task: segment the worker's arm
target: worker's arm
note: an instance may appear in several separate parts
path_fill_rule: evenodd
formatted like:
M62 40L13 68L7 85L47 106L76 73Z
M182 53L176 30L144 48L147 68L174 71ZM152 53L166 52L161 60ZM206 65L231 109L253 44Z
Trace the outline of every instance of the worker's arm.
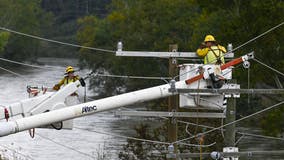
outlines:
M59 90L60 88L64 83L65 78L62 79L58 82L60 83L58 83L53 86L53 90Z
M203 57L205 57L207 54L209 50L209 48L204 44L206 43L202 42L196 52L198 56Z
M197 55L201 57L205 57L209 50L209 48L203 48L201 49L200 47L199 50L198 48L196 52L197 54Z

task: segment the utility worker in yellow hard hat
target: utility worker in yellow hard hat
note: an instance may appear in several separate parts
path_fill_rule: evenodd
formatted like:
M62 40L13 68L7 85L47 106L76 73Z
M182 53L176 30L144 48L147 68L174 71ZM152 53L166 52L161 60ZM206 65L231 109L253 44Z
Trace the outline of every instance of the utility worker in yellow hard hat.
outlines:
M196 51L197 55L204 58L204 64L216 64L220 65L225 63L224 56L224 54L228 51L226 51L225 47L222 46L217 43L215 39L212 35L206 35L204 41Z
M74 75L75 70L74 69L72 66L67 66L65 70L65 74L64 78L59 81L59 83L55 84L53 88L55 90L59 90L62 85L64 86L70 83L72 83L80 79L81 78L77 75ZM75 93L70 94L70 96L66 97L65 102L66 105L68 106L72 106L78 104L79 104L79 96L77 92L73 92Z
M72 82L74 82L80 79L81 78L77 75L74 75L74 71L75 72L73 67L72 66L68 66L65 71L65 75L67 75L62 79L60 80L58 84L54 85L53 89L55 90L59 90L62 85L64 85L64 86Z

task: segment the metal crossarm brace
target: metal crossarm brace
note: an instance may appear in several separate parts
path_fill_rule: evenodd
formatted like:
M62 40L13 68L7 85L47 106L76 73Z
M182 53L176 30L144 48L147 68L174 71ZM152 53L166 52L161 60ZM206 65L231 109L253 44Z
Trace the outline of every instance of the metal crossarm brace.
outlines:
M115 112L116 117L117 116L132 116L149 117L180 117L197 118L226 118L225 114L223 113L205 112L171 112L153 111L119 111L121 110Z
M284 89L175 89L179 92L177 93L197 93L195 92L202 93L214 93L223 94L221 93L230 94L236 93L253 94L284 94Z
M151 57L168 58L174 57L177 58L199 58L199 56L197 56L196 52L154 52L136 51L116 51L116 56L120 56L137 57ZM227 53L226 55L225 53L225 58L231 58L231 60L234 56L234 53Z
M219 152L222 158L223 157L236 157L234 156L241 157L251 158L255 157L267 155L270 156L283 156L284 154L284 150L278 150L274 151L253 151L235 152ZM196 158L200 157L201 154L203 158L211 158L210 153L206 153L206 152L204 153L185 153L171 154L167 154L167 157L172 157L174 156L178 158Z

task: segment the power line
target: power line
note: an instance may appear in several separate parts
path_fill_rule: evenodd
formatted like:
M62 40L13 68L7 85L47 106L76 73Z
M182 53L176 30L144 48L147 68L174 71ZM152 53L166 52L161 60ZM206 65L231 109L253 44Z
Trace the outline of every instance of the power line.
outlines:
M249 133L239 132L235 132L242 135L254 137L261 138L265 139L278 140L284 141L284 139L282 138L268 136L260 135ZM216 129L214 127L200 124L197 124L193 123L180 120L177 120L177 122L189 125L196 126L204 128L212 129ZM127 108L125 107L120 107L124 109L133 111L134 109ZM159 117L160 118L165 119L169 119L166 117L161 117L163 116ZM222 129L217 129L220 130Z
M137 79L145 79L160 80L168 80L172 78L168 77L154 77L140 76L136 76L120 75L104 74L95 74L94 76L106 77L121 78Z
M24 33L16 31L2 27L0 27L1 30L4 30L13 33L28 37L33 38L50 42L59 44L71 46L75 47L88 49L93 50L105 52L115 53L115 51L105 49L90 47L79 45L63 42L58 41L45 38ZM265 32L254 38L237 47L232 50L233 51L234 51L255 40L276 29L283 25L284 23L284 22L281 23L273 27ZM34 66L35 65L30 65L18 62L5 59L1 58L0 58L1 60L5 60L6 61L23 65L35 67L39 68L43 68L42 67Z
M276 104L264 109L254 113L245 117L241 118L237 120L226 124L210 130L202 133L200 133L197 135L192 136L188 138L182 139L175 142L173 143L177 143L191 139L201 135L204 135L212 132L216 130L218 130L226 126L228 126L239 122L243 120L247 119L256 115L264 112L274 108L280 105L284 104L284 101L280 102Z
M42 69L45 68L54 68L52 67L43 67L35 65L28 64L20 62L7 59L3 58L0 58L0 60L12 63L21 65L31 67Z
M273 27L261 34L255 37L248 41L233 49L232 51L234 51L240 48L253 41L261 37L274 30L278 28L284 24L284 22L281 22L281 23Z
M206 145L202 144L203 145L199 144L189 144L180 142L180 143L177 144L193 147L200 147L205 148L206 147L210 147L216 144L216 142L214 142L210 144Z
M254 137L259 138L268 139L275 140L279 140L284 141L284 139L282 138L267 136L255 134L249 133L240 132L236 132L237 134L241 134L241 135ZM214 127L204 125L198 124L193 123L184 121L178 120L178 122L186 124L200 127L205 128L214 129ZM165 117L160 117L163 118L167 118ZM222 129L217 129L220 130Z
M28 34L16 31L2 27L0 27L0 30L2 30L16 34L32 38L41 40L54 43L59 44L70 46L74 47L87 49L91 50L100 51L104 52L115 53L115 51L105 49L90 47L80 45L69 43L58 41L50 39L44 38L41 37Z
M0 27L1 30L4 30L13 33L37 39L46 41L60 44L65 45L81 48L83 48L93 50L106 52L115 53L115 51L103 49L91 47L88 47L74 44L62 42L41 37L28 34L27 34L20 32L9 29L2 27ZM277 25L278 26L273 27L265 32L241 45L233 49L232 51L234 51L249 43L254 40L255 40L279 27L284 24L284 22L281 23ZM0 58L0 60L1 60L13 63L27 66L31 67L40 68L42 69L43 67L32 65L27 64L19 62L6 59L2 58ZM156 77L157 79L161 79L165 77L162 77L158 78ZM271 68L269 69L271 69L275 71L275 69ZM280 72L281 75L284 75L284 74ZM130 77L133 78L135 78L135 76ZM140 78L138 75L136 78ZM178 77L179 75L174 78L174 79ZM192 71L193 70L187 72L187 73ZM127 77L122 77L125 78L129 78ZM260 62L256 60L256 61L260 63ZM201 65L202 66L205 64ZM184 74L186 74L185 72ZM278 72L279 74L279 71Z
M204 147L202 148L206 147L210 147L216 144L216 142L214 142L210 144L206 145L194 144L183 143L181 142L177 144L193 147ZM201 125L196 124L192 123L179 120L177 120L177 122L182 123L193 125L201 126L202 127L207 128L205 127L210 128L215 128L213 127L212 127ZM120 107L125 109L128 110L133 110L135 109L131 109L124 107ZM164 119L169 119L169 118L161 116L158 117Z
M84 155L93 159L95 159L97 158L91 155L80 151L68 146L55 141L51 139L40 134L36 133L36 134L42 138L50 141L56 144L71 150L83 155Z
M8 72L14 75L21 77L22 78L26 78L22 75L17 73L10 70L6 69L2 67L0 67L0 69Z
M275 140L279 140L284 141L284 138L282 138L267 136L259 135L250 133L238 132L236 133L246 136L250 136L259 138L268 139Z
M116 137L128 139L139 141L152 143L156 144L160 144L169 145L172 143L167 142L157 141L145 139L138 138L126 136L119 135L105 132L100 131L88 130L83 128L75 127L74 128L86 131L97 133L111 136Z
M236 47L231 51L229 52L232 52L242 47L255 40L265 35L274 30L278 28L284 24L284 22L282 22L277 25L269 29L263 33L257 36L246 42L242 44L237 47ZM213 60L209 62L211 63L215 63L216 62L218 58L217 57L213 59L211 59ZM225 53L224 55L220 56L220 58L221 58L225 56ZM228 51L227 53L229 53Z
M137 138L128 136L124 136L110 133L106 132L91 130L86 129L77 127L74 127L74 128L90 132L92 132L100 134L107 135L115 137L123 138L127 139L131 139L132 140L145 142L157 144L169 145L173 143L158 141L157 141L145 139ZM216 144L216 142L215 142L213 143L212 143L208 145L204 145L192 144L184 143L180 143L178 144L188 146L195 147L210 147Z
M260 61L255 58L253 60L268 68L281 75L284 76L284 73L281 72L275 69Z
M254 137L259 138L268 139L275 140L279 140L284 141L284 139L282 138L267 136L255 134L242 132L236 132L237 134L241 134L241 135ZM187 122L179 120L178 121L178 122L186 124L200 127L205 128L214 129L214 127L204 125L192 123L191 122ZM163 118L167 118L165 117L160 117ZM220 130L222 129L217 129Z

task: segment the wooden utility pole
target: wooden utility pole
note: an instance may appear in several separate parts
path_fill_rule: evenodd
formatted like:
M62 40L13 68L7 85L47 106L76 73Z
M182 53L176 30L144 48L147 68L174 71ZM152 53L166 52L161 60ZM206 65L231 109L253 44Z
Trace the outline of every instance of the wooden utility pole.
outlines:
M168 138L170 142L174 142L177 141L177 118L175 117L170 117L168 121ZM171 112L177 112L178 110L178 104L179 106L178 99L178 95L173 95L168 98L168 111ZM174 77L177 75L177 62L176 58L170 57L169 60L169 76L173 78ZM177 52L178 48L178 45L176 44L172 44L174 45L169 45L169 52ZM174 144L174 153L177 153L177 146L178 145ZM169 158L174 160L177 158Z
M227 103L226 118L225 123L227 124L232 122L236 120L236 98L232 97L228 98ZM225 127L226 131L225 132L225 146L228 147L234 147L235 145L235 123L232 124Z
M235 95L238 94L237 91L236 93L232 93L231 95L232 96L227 98L227 104L226 115L225 124L227 124L235 121L236 119L236 99ZM225 132L225 138L224 136L225 142L225 147L234 147L235 145L235 132L236 134L235 127L235 123L232 124L225 127L226 131ZM232 83L236 84L238 82L235 80L231 80Z

